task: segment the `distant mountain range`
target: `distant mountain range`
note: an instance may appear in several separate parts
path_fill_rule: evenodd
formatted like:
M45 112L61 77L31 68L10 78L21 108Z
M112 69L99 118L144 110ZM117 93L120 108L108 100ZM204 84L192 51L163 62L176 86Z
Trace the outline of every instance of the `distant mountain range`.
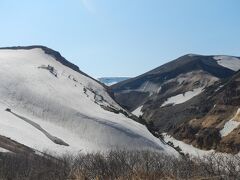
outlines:
M104 84L108 86L110 86L125 80L129 79L131 77L101 77L103 78L98 78L99 81Z

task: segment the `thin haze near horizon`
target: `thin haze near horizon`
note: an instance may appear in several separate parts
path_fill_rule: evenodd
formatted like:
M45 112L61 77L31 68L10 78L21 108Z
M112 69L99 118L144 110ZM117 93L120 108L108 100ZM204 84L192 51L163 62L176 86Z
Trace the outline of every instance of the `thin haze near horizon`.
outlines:
M94 77L125 76L131 77L136 76L167 62L185 54L191 53L198 54L223 54L240 56L240 21L239 0L146 0L37 0L23 0L19 1L13 0L0 0L0 18L1 22L0 37L0 47L23 45L33 45L38 44L47 46L58 51L70 61L79 66L82 71Z

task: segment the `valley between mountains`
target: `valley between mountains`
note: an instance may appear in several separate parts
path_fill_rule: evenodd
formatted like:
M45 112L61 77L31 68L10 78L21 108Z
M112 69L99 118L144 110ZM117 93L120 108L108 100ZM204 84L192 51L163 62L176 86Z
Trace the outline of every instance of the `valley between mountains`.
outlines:
M230 56L207 56L188 54L134 78L102 78L106 85L82 72L77 66L68 61L58 52L43 46L22 47L0 48L0 152L7 153L22 153L39 154L47 152L52 155L57 156L70 153L71 154L99 152L105 152L118 149L134 151L139 150L147 150L163 153L172 156L179 156L179 152L195 156L204 155L214 152L238 154L240 150L240 58Z

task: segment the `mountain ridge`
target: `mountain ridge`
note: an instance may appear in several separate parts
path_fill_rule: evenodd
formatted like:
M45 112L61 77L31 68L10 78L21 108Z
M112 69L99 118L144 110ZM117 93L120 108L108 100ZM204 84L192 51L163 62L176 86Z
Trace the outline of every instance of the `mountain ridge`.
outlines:
M31 45L29 46L20 46L4 47L0 47L0 51L2 48L2 50L7 49L12 50L10 49L15 50L28 50L38 48L42 49L45 53L50 55L54 57L55 59L56 60L66 66L77 72L78 72L84 75L93 79L95 79L91 77L87 74L80 70L80 68L76 65L72 63L63 57L59 52L52 49L46 46L40 45Z
M193 56L185 55L177 59L163 65L134 78L121 82L110 87L115 99L119 104L144 120L151 132L158 134L163 133L168 133L178 139L194 145L200 148L208 150L212 148L218 150L231 152L228 145L221 149L220 144L221 139L227 139L218 135L223 127L223 124L214 124L217 126L200 126L196 128L191 127L191 122L202 122L204 117L208 119L203 122L212 124L211 111L214 106L214 91L223 88L228 88L224 83L232 80L239 73L240 65L240 58L232 56L220 55L211 56L195 55ZM228 122L230 116L234 116L235 111L230 110L228 105L224 105L225 113L218 117L224 122ZM234 86L229 87L229 102L236 102L230 97L234 95L230 92L237 92L238 84L233 82ZM236 153L236 149L232 148L232 152ZM223 99L220 95L216 99ZM202 136L196 136L199 132ZM238 104L233 108L236 110ZM221 110L217 113L220 114Z

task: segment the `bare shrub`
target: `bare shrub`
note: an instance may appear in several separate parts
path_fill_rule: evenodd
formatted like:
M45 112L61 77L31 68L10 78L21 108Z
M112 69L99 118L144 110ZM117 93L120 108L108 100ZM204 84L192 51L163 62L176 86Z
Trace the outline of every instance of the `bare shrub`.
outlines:
M125 151L117 150L102 154L98 153L80 154L76 156L64 156L57 159L47 155L21 155L0 153L0 179L7 180L76 180L88 179L109 180L115 179L119 180L132 179L149 179L153 180L158 179L214 179L238 180L240 176L240 156L222 156L215 154L201 158L191 158L187 156L173 157L160 153L148 151Z

